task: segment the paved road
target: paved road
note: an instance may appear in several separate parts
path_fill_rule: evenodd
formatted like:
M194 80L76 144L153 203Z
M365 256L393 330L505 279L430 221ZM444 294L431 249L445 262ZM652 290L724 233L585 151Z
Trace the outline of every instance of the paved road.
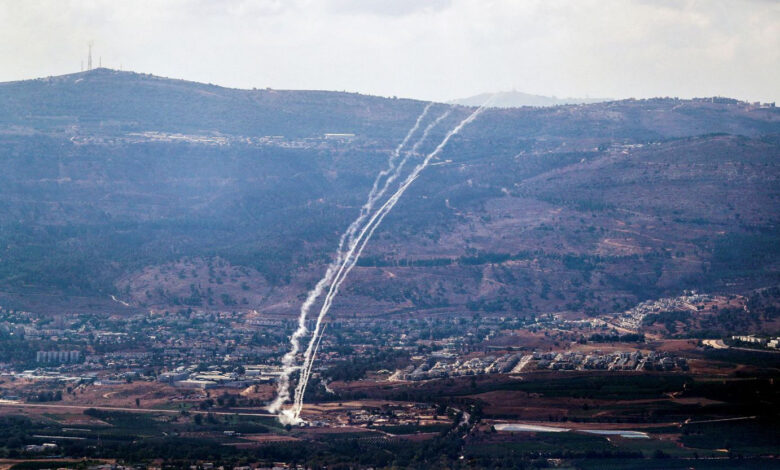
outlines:
M12 408L40 408L59 409L79 411L83 411L87 409L93 409L107 411L116 411L142 413L156 413L179 414L181 410L120 407L92 406L78 405L70 405L43 403L22 403L0 402L0 406ZM187 411L196 414L233 415L263 417L274 417L277 416L269 413L260 413L213 411L194 410L192 409Z
M695 421L691 421L690 418L685 421L684 424L702 424L720 422L736 421L745 420L749 420L756 419L758 416L746 416L742 417L729 418L717 419L707 420Z

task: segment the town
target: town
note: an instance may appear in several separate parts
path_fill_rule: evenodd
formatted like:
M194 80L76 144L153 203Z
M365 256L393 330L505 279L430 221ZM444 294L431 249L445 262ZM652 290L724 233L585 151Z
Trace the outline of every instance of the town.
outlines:
M254 311L212 311L187 309L126 316L70 313L54 316L2 308L0 312L0 333L4 338L4 362L0 364L3 377L32 381L105 386L138 380L155 381L186 389L240 388L274 383L280 372L279 358L284 354L283 345L295 326L290 318L266 316ZM518 374L533 371L688 371L687 358L668 351L652 351L643 335L620 333L615 327L626 328L626 318L636 318L636 312L650 309L647 302L627 312L615 315L613 319L569 319L553 314L512 318L495 315L465 314L458 316L382 320L374 318L337 318L328 325L328 334L324 339L314 372L325 380L358 380L370 375L378 380L415 381L488 374ZM777 348L777 339L735 336L724 341L767 348ZM712 302L712 297L695 295L683 303L696 311L695 302ZM664 305L682 301L663 300ZM15 397L17 392L5 391Z

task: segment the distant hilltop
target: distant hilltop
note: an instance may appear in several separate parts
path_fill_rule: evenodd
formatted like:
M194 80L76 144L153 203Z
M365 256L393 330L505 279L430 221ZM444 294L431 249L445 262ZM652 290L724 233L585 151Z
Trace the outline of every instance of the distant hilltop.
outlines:
M529 94L516 91L505 91L507 92L489 93L485 93L465 98L458 99L450 101L450 103L469 106L480 106L494 96L491 106L502 108L510 108L527 106L538 107L545 107L574 104L586 104L610 101L614 101L609 98L561 98L546 96Z

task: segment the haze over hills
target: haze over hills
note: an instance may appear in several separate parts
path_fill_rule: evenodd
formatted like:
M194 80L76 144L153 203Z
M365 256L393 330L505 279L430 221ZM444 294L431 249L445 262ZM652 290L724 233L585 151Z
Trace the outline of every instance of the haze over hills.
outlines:
M18 469L504 469L780 469L780 115L777 85L780 2L706 2L558 0L553 2L475 1L255 0L146 2L142 5L106 0L1 2L0 67L0 467ZM120 70L126 66L176 78Z
M240 90L99 68L85 73L0 84L0 302L41 311L75 308L116 311L187 308L256 309L265 313L294 314L302 296L321 274L342 231L357 214L376 174L423 108L425 102L325 91ZM600 313L623 310L645 299L678 294L685 289L740 293L779 283L778 162L780 155L780 111L727 99L651 99L544 108L490 109L452 140L431 168L426 169L379 229L333 307L333 315L468 311L523 315L568 310ZM420 149L429 152L447 129L471 112L470 108L458 106ZM448 106L436 103L431 112L439 113Z
M520 92L515 90L503 92L478 94L470 97L452 100L450 103L468 106L478 106L490 100L490 106L501 108L524 107L522 106L540 107L555 106L575 104L584 104L604 102L614 100L607 98L559 98L552 96L547 96L537 95Z

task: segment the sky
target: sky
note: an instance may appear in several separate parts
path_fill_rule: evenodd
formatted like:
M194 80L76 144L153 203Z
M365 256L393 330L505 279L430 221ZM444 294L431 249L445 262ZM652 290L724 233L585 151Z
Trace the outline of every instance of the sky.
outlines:
M93 41L94 66L101 58L103 66L240 88L323 89L443 101L489 92L514 90L557 97L624 98L725 96L752 101L780 101L780 0L387 0L0 0L0 82L77 72L86 60L88 41Z

